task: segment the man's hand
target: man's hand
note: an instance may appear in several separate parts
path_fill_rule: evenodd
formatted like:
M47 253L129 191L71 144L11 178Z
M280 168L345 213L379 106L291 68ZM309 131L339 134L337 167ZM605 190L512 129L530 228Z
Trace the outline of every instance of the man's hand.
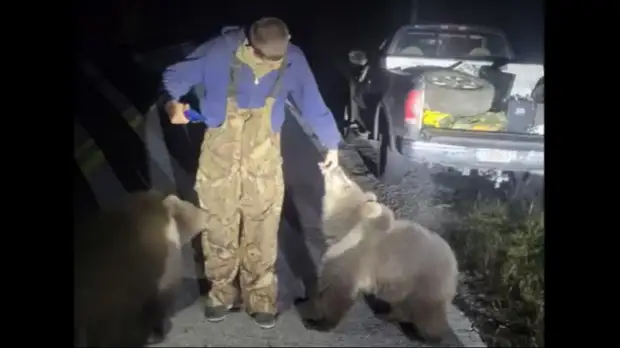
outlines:
M328 150L328 151L323 162L319 164L321 168L326 169L337 167L339 164L338 150L336 149L330 149L332 150Z
M168 113L171 124L186 124L190 121L185 117L184 112L189 109L189 105L185 104L175 101L170 101L166 106L166 112Z

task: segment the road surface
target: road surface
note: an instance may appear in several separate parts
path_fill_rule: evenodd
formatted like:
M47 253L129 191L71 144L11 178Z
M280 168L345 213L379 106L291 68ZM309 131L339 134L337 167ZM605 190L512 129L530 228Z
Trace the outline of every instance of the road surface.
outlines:
M179 302L179 311L173 319L174 329L161 346L255 346L422 346L419 342L411 341L400 333L396 327L376 319L368 307L360 301L333 333L322 333L306 330L291 304L294 298L303 295L305 279L310 279L322 250L318 223L321 182L316 164L321 156L317 142L295 115L290 115L282 132L284 167L288 199L279 236L280 248L277 270L279 279L279 306L281 313L277 327L271 330L262 330L244 313L234 313L222 323L214 324L206 322L203 317L198 285L196 280L202 272L196 271L194 252L190 247L186 251L187 275L183 295ZM113 204L125 192L151 187L174 192L187 199L192 199L192 160L197 154L197 136L204 130L198 127L166 126L160 120L161 112L151 105L157 98L142 92L134 76L134 88L122 81L127 75L108 79L99 67L84 60L79 78L80 104L76 115L75 134L76 160L83 175L78 197L89 203L79 204L83 211L93 211L95 207ZM450 345L483 346L482 341L470 331L471 324L453 307L450 312L450 321L456 334ZM343 149L343 167L357 161L355 151ZM378 186L368 175L358 183L366 188ZM116 86L125 88L121 93Z

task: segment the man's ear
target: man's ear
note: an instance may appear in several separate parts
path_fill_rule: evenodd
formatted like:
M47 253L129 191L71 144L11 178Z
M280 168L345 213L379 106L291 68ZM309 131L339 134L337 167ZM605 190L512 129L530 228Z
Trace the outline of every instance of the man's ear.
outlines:
M366 201L361 207L361 213L362 217L367 218L376 218L380 216L383 210L383 208L380 203L379 203L375 201Z

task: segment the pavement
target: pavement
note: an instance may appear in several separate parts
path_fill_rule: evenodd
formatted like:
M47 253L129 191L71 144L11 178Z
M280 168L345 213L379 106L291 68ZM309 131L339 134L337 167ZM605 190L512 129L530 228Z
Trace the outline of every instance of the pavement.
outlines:
M279 306L281 313L276 329L262 330L244 313L234 313L223 322L215 324L204 321L197 279L201 278L196 270L195 254L192 248L187 248L185 256L187 274L179 304L179 310L173 318L174 328L166 340L157 346L338 346L381 346L406 347L425 346L419 342L409 340L394 326L376 319L368 307L361 302L354 307L337 329L329 333L321 333L305 329L292 305L293 298L304 295L304 284L315 273L315 266L322 252L322 242L318 223L322 180L316 164L321 157L321 148L315 136L291 108L282 132L285 181L287 185L287 205L279 234L280 248L277 268L279 283ZM76 117L75 130L75 156L81 172L91 191L80 196L94 201L99 206L110 206L125 192L149 187L176 192L182 197L189 198L192 193L191 157L195 155L196 141L190 133L199 134L201 129L188 130L178 126L173 130L165 127L161 121L162 112L154 106L148 106L149 97L134 98L123 93L92 63L83 61L80 67L83 98L89 98ZM449 320L454 332L454 338L446 344L452 346L485 346L471 328L471 323L453 306L449 314ZM349 172L358 172L361 160L354 150L343 148L341 158L342 165ZM371 175L358 175L354 178L363 188L372 189L380 186ZM107 135L98 134L106 122ZM187 150L177 157L179 147L186 146Z

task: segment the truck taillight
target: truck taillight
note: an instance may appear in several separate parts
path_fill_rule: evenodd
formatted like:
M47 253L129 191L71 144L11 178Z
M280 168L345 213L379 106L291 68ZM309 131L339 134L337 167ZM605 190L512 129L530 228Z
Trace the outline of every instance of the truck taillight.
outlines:
M422 90L411 90L407 95L405 102L404 111L404 117L405 123L412 124L416 123L418 119L422 117L424 101L423 99L424 95Z

